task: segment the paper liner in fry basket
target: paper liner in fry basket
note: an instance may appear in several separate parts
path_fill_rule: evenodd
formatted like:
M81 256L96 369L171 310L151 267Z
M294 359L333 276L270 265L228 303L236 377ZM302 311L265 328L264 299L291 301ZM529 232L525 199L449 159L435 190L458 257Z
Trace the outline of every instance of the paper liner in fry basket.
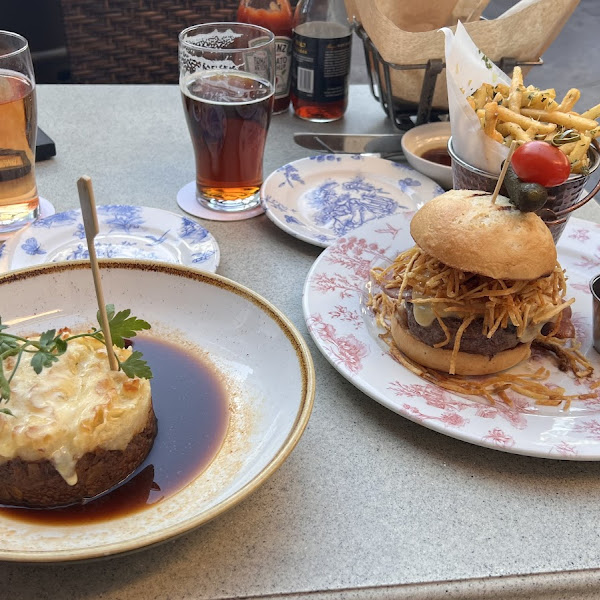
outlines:
M459 21L454 34L450 28L443 28L446 39L446 49L445 56L447 77L447 88L453 151L465 162L489 173L500 174L502 161L508 156L508 147L495 141L484 133L477 115L466 99L485 82L494 85L502 81L510 87L510 78L505 74L480 51L469 36L464 26Z
M537 61L554 40L580 0L522 0L495 20L470 21L464 25L475 43L493 62L498 62L503 58L513 58L518 61ZM419 23L406 23L407 10L399 5L414 8L422 3L411 0L345 0L348 14L360 23L380 54L383 60L391 64L400 65L426 64L429 59L444 59L444 36L439 30L419 31ZM420 97L425 69L407 70L391 70L391 86L395 103L418 104ZM445 71L437 77L432 107L443 110L448 108ZM380 74L381 86L385 85L382 72ZM437 27L445 26L448 21L441 21ZM453 10L459 9L460 2L456 2ZM470 3L477 10L477 3Z

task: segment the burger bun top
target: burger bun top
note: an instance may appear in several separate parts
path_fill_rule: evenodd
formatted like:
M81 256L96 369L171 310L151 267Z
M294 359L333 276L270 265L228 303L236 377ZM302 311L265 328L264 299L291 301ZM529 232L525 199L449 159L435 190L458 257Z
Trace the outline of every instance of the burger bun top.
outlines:
M427 202L413 217L410 228L413 239L424 251L450 267L498 279L523 280L533 280L550 274L555 268L557 257L556 249L551 233L540 217L532 212L524 213L517 209L504 196L498 196L495 205L491 201L491 195L485 192L468 190L451 190Z

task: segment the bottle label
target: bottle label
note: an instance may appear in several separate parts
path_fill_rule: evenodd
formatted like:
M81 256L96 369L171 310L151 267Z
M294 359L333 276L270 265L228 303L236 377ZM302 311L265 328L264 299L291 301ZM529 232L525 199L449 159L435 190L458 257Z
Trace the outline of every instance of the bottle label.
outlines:
M351 56L351 33L344 37L328 38L312 38L295 33L293 43L292 87L296 96L301 99L316 102L332 102L342 100L346 97Z
M292 55L292 42L291 38L282 36L275 36L276 65L275 99L285 97L289 94L290 86L290 79Z
M261 50L259 47L269 41L269 36L262 36L252 40L248 43L249 48L257 48L255 51L247 52L244 57L245 69L249 72L254 74L268 81L272 81L270 75L272 72L272 57L269 56L269 52L265 49ZM228 69L232 67L224 67Z

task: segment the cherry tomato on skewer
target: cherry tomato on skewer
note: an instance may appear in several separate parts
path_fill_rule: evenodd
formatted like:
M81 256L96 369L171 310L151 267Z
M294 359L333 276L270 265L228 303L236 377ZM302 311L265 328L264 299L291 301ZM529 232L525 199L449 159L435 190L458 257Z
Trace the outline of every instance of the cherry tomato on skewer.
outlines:
M570 163L566 155L557 148L544 141L532 141L524 144L515 151L512 157L511 163L516 174L524 182L537 183L545 187L554 187L566 181L570 174Z

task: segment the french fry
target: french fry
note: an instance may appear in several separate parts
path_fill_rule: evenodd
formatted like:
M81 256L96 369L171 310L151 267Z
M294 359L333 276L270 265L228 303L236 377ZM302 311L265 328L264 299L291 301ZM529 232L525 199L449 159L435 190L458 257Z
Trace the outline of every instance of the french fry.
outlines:
M491 84L484 84L474 92L472 96L475 102L477 109L484 108L485 104L491 99L493 91Z
M529 140L533 140L536 136L537 135L535 130L534 129L530 127L529 129L525 130L525 134L526 134ZM550 135L554 135L552 134L547 134Z
M548 110L556 110L559 106L555 99L555 92L553 89L545 90L539 90L535 89L533 90L526 90L522 95L522 100L521 107L528 108L534 108Z
M485 110L482 108L475 111L478 117L482 128L484 127L485 119Z
M503 123L499 123L497 126L498 131L505 137L510 136L514 139L521 143L531 141L532 137L527 135L526 131L523 130L520 126L515 123L509 122L505 122Z
M493 89L494 93L500 93L505 98L509 96L510 91L510 87L504 83L500 82L495 85Z
M508 105L509 109L516 113L520 113L522 98L523 80L522 71L519 66L515 66L513 72L510 88L509 99Z
M473 110L477 110L476 104L475 101L472 96L468 96L470 97L467 97L467 101Z
M518 114L503 106L498 106L498 110L499 116L502 121L515 123L525 130L532 128L537 133L550 133L556 129L556 125L552 123L542 123L534 118L530 118L530 114L533 110L534 113L545 113L545 111L540 111L532 109L522 109L522 114Z
M589 160L587 156L585 158L577 160L571 163L571 172L578 174L586 172L589 168Z
M572 163L583 158L587 156L587 154L592 138L582 134L580 141L576 142L575 148L571 152L569 155L569 158Z
M557 146L561 151L567 155L569 155L575 148L579 142L569 142L571 143L564 144Z
M580 90L573 88L569 90L556 110L567 113L571 111L576 103L580 97Z
M500 108L496 102L488 102L484 108L485 113L484 116L484 133L493 139L503 144L504 139L500 132L495 129L499 118L499 108Z
M586 135L582 135L580 140L577 142L575 147L568 156L571 166L571 171L574 173L583 173L589 166L589 162L588 151L592 138Z
M600 125L598 125L598 126L591 130L587 132L590 136L591 138L595 138L600 136Z
M505 98L500 92L496 92L496 93L492 99L492 102L495 102L499 104L503 104L502 103L505 99Z
M585 118L594 120L600 117L600 103L581 114L582 117Z
M579 115L557 111L545 111L537 109L525 108L520 112L527 117L543 120L549 123L554 123L564 127L576 129L579 131L587 131L593 129L598 126L597 122L590 119L584 118Z

